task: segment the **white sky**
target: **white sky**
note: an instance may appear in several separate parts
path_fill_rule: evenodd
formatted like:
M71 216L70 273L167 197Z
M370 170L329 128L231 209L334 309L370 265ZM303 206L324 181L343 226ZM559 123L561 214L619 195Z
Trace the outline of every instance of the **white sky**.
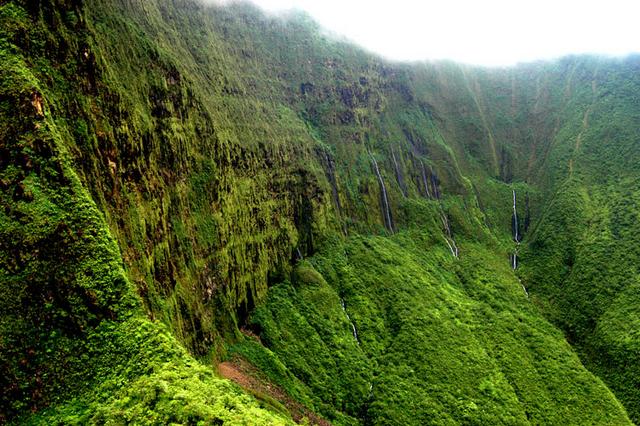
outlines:
M631 52L640 52L640 0L475 0L251 0L263 8L272 11L282 11L294 8L305 10L324 27L390 59L403 60L450 59L460 62L483 65L507 65L539 59L547 59L573 53L593 53L620 55Z

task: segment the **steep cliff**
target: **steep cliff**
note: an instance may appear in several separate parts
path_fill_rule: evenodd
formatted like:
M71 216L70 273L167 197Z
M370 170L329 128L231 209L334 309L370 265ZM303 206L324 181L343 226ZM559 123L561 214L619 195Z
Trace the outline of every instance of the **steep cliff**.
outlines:
M302 418L339 423L626 424L640 419L637 243L640 59L618 60L582 57L494 70L447 64L394 64L327 36L305 16L269 17L247 4L206 7L189 0L0 1L0 293L0 385L7 390L0 398L0 419L48 423L125 422L288 422ZM227 359L249 364L257 376L280 390L277 395L246 392L215 375L215 363Z

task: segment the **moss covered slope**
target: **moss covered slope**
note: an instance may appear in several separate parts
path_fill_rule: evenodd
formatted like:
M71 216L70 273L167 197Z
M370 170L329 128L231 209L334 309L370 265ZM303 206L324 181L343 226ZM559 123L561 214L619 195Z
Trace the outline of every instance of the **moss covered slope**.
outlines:
M259 402L214 375L210 363L231 355L247 359L291 397L336 423L629 424L625 409L638 421L637 259L635 206L638 178L638 59L619 61L580 57L501 70L488 70L449 64L393 64L327 36L305 16L269 17L246 3L207 8L193 1L17 0L0 2L0 260L0 382L7 391L0 399L0 421L51 407L29 419L33 422L266 423L291 421L277 401ZM518 197L521 284L510 267L513 190ZM258 340L242 336L241 329L252 329Z

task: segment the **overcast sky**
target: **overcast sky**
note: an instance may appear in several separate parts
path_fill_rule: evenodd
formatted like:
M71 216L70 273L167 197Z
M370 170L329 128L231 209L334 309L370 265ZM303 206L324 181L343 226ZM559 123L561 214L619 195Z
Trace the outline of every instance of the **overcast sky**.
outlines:
M399 60L450 59L460 62L483 65L510 65L518 62L552 58L572 53L596 53L618 55L640 51L640 0L585 0L581 1L567 0L391 0L251 0L266 10L279 11L296 8L305 10L326 28L388 58Z

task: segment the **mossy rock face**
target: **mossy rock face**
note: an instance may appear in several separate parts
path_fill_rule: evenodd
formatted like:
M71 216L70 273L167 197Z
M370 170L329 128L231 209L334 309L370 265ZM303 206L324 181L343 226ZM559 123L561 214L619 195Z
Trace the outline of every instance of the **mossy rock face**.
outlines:
M292 275L292 281L294 285L298 287L309 286L322 286L326 285L326 282L322 275L315 269L311 263L305 261L298 264L294 269Z
M609 390L581 365L576 355L613 390L633 419L639 422L637 357L638 337L633 331L637 311L638 220L640 58L633 56L620 61L581 56L497 71L443 63L412 65L391 63L328 37L306 16L270 17L247 4L206 7L194 1L10 0L0 4L0 385L0 421L53 406L33 422L126 422L140 416L150 422L288 422L214 376L191 356L206 362L234 353L251 361L296 400L339 424L392 420L398 423L525 423L626 424L626 414ZM512 240L513 190L520 219L519 270L510 271L509 256L517 247ZM242 338L239 329L259 334L262 343ZM569 336L572 348L542 314Z

